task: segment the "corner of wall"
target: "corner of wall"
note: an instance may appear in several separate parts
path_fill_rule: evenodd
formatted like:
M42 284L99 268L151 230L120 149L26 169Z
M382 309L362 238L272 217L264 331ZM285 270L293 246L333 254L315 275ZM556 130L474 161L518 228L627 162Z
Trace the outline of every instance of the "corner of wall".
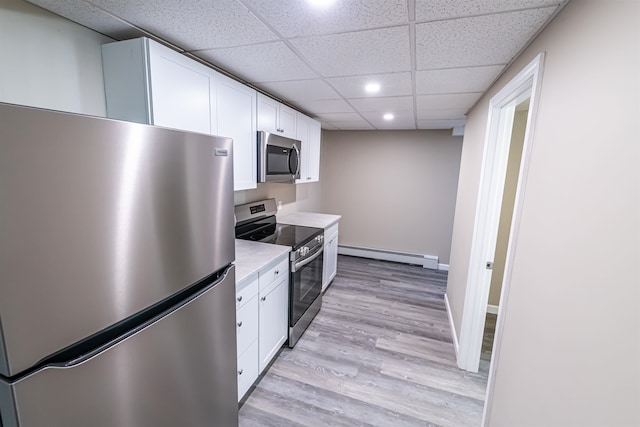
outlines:
M456 358L457 358L459 351L459 343L452 315L448 297L446 293L445 294L444 299L446 310L451 331L451 335L454 347Z

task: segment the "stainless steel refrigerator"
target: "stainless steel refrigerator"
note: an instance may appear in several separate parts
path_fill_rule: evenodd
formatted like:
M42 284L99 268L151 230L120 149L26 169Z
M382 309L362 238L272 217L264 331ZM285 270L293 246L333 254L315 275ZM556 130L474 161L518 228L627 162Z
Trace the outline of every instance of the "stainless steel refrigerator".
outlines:
M232 146L231 139L0 103L0 416L2 427L71 426L237 426L234 246Z

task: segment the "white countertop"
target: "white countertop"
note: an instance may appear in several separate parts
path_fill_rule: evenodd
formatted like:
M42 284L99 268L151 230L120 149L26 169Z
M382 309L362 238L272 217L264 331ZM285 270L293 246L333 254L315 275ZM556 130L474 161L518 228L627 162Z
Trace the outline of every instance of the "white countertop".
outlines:
M240 283L242 280L256 272L283 255L289 252L291 248L286 246L236 239L235 243L236 259L234 264L236 265L236 283Z
M336 223L341 219L341 215L324 214L320 213L304 212L297 212L276 218L278 223L321 228L325 229Z

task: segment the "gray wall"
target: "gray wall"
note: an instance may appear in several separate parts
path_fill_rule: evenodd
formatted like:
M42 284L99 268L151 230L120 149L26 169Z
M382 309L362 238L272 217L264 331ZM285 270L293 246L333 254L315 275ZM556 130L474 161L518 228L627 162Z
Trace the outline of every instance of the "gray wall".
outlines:
M490 98L540 52L546 52L538 111L517 244L514 250L513 274L504 311L502 339L494 355L498 357L493 384L493 394L488 406L488 426L640 426L640 167L640 134L638 124L640 96L640 2L584 0L570 2L470 112L465 131L447 292L459 337L485 132Z
M0 102L4 102L99 116L106 116L101 54L100 45L113 40L24 1L20 0L0 0Z
M279 216L299 211L304 212L321 212L320 197L321 182L316 183L295 184L265 183L258 183L257 189L238 191L234 193L235 199L235 205L247 203L268 198L274 198L277 202L281 202L282 209L278 213Z
M461 150L463 138L451 136L451 131L324 131L323 136L321 166L321 205L324 212L343 215L340 225L340 245L346 245L438 256L441 263L448 264Z

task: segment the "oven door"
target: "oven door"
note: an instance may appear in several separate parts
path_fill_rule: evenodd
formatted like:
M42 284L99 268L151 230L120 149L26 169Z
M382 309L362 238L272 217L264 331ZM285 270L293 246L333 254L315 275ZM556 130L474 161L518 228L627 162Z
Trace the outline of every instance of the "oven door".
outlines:
M290 282L290 302L289 319L290 327L296 326L296 324L314 302L321 293L322 289L323 261L323 246L319 244L319 249L304 260L298 261L291 265Z

